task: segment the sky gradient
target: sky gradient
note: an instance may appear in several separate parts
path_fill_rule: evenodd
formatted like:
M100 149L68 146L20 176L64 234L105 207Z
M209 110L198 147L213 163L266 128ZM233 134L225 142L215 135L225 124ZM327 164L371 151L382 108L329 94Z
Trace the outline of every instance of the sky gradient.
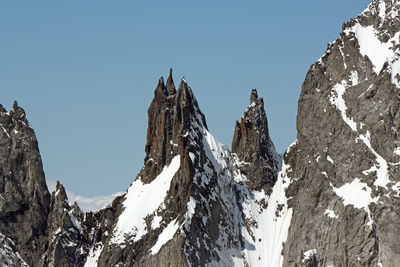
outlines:
M297 102L307 69L324 53L328 42L333 41L341 31L342 23L362 12L369 2L360 0L313 1L106 1L65 1L61 3L52 1L4 1L0 3L0 103L9 109L15 99L26 110L28 120L36 131L47 180L61 180L69 191L85 196L105 195L125 190L135 178L143 163L148 109L159 77L168 75L169 68L173 67L175 84L184 76L193 90L202 111L206 117L210 132L220 141L230 146L233 134L235 120L239 119L249 103L251 88L257 88L259 96L263 97L269 122L270 135L278 151L282 153L296 139L296 124Z

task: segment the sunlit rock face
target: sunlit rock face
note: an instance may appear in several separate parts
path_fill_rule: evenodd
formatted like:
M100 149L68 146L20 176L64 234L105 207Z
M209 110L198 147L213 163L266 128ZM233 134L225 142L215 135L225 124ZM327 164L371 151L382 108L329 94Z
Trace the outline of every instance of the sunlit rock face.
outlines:
M399 58L400 30L399 14L400 5L399 1L382 1L372 2L362 14L343 25L343 31L335 41L329 44L326 53L311 67L306 76L299 101L297 121L297 141L286 158L291 167L289 176L291 183L287 191L289 206L293 211L287 242L284 247L284 265L290 266L303 263L313 266L364 266L394 266L400 261L400 248L395 237L400 234L397 224L399 220L399 166L400 159L398 135L399 128L400 64Z

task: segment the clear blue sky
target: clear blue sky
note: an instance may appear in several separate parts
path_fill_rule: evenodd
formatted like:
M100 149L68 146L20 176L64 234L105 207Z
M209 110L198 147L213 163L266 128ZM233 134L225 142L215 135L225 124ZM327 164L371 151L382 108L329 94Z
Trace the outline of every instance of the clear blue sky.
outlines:
M167 76L169 68L173 67L176 84L184 75L193 90L206 117L210 130L217 139L230 146L234 127L234 121L240 118L249 101L250 90L255 87L264 99L272 138L278 151L283 152L296 137L296 123L297 101L307 69L324 53L327 44L338 36L343 22L360 13L370 3L366 0L306 1L93 1L1 1L0 6L0 101L8 110L15 98L26 111L28 119L36 131L47 179L60 181L72 192L86 196L103 195L125 190L134 179L143 164L148 109L159 76Z

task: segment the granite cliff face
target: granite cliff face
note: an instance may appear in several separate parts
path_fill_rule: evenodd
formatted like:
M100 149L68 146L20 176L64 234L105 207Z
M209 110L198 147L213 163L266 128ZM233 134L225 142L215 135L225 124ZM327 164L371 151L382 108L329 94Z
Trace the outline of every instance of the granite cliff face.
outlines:
M345 24L339 38L328 45L327 51L310 69L306 76L298 104L297 139L287 150L283 158L277 154L270 138L263 98L259 98L256 90L251 91L249 105L235 126L231 150L217 141L208 130L207 123L192 90L183 78L176 90L171 70L167 80L159 79L148 113L148 126L143 167L125 194L115 199L111 206L96 212L83 213L76 204L69 204L65 188L59 183L50 195L46 185L37 140L23 110L15 103L9 113L0 105L0 265L11 266L397 266L400 261L399 229L400 165L400 148L398 139L400 112L400 2L391 0L373 0L362 14Z
M18 106L16 101L9 113L0 104L0 127L1 125L0 138L0 239L14 249L6 261L7 264L25 264L24 261L29 264L33 263L32 251L39 253L43 250L41 244L41 237L45 234L47 217L49 213L50 195L47 188L37 141L33 130L28 123L24 110ZM20 254L15 254L16 250Z
M328 49L318 62L311 66L303 85L298 107L297 126L298 131L297 140L284 160L290 169L289 176L291 183L286 193L293 213L288 236L283 252L286 266L294 266L305 263L309 266L397 266L400 261L400 247L397 238L400 233L397 224L400 220L399 199L399 167L400 157L398 145L400 90L399 82L400 64L399 58L400 30L399 12L400 1L373 1L363 13L343 26L343 30L338 39L328 45Z

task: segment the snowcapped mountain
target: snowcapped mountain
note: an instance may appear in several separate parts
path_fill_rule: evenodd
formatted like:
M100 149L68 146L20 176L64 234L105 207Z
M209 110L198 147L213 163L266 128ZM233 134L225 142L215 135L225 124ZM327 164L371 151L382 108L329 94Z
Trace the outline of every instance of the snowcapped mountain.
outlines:
M69 204L65 188L58 182L54 192L48 193L36 137L26 118L25 112L15 103L9 113L0 105L0 264L8 266L397 266L400 261L399 230L400 212L398 203L400 195L400 149L398 137L400 112L400 2L391 0L373 0L362 14L345 24L339 38L328 45L327 51L310 69L306 76L298 104L297 139L287 150L283 157L278 155L270 138L263 100L259 98L256 90L251 90L249 106L235 126L231 149L217 141L208 130L206 120L189 85L183 78L177 91L172 76L172 69L166 82L160 77L148 113L148 126L143 167L124 195L116 197L110 206L95 212L82 212L77 204Z
M274 221L277 217L276 207L285 201L282 183L277 187L273 202L269 205L269 195L273 192L280 164L280 160L269 137L267 122L262 99L258 98L256 90L252 92L250 105L237 127L234 141L237 153L233 154L228 148L217 141L208 130L205 118L200 109L191 89L183 79L180 83L179 89L175 91L171 72L166 84L160 79L148 112L149 122L144 166L124 197L114 225L110 228L109 235L96 245L88 260L102 266L118 265L125 266L159 266L161 262L166 266L243 266L258 264L265 264L270 259L263 254L263 248L276 244L280 244L270 252L280 262L281 248L285 235L281 233L280 220ZM264 227L274 227L278 230L269 232L263 231ZM254 172L249 171L257 166L258 170ZM251 152L250 158L245 156Z
M285 240L291 213L286 207L285 188L285 172L278 176L281 160L269 138L267 121L262 99L258 98L256 89L252 91L249 106L236 126L232 152L216 140L208 130L205 118L199 107L191 89L184 79L180 82L179 89L175 89L171 71L166 83L161 77L154 93L154 98L148 111L148 129L144 166L133 183L124 195L116 198L111 206L96 213L82 213L77 205L70 206L64 187L58 183L55 190L44 205L43 232L36 237L37 251L25 252L20 257L18 248L10 249L11 245L4 245L4 251L14 251L14 263L21 258L30 266L161 266L243 266L266 265L272 257L278 265L282 262L281 251ZM13 116L13 109L9 112L4 111L1 116L8 118ZM13 130L3 128L4 136L13 139L5 134ZM12 242L4 235L4 244ZM43 188L44 195L49 195L47 188ZM41 254L40 261L35 258L36 254ZM24 127L31 129L26 120ZM268 248L268 254L263 253ZM25 172L22 176L30 175Z

